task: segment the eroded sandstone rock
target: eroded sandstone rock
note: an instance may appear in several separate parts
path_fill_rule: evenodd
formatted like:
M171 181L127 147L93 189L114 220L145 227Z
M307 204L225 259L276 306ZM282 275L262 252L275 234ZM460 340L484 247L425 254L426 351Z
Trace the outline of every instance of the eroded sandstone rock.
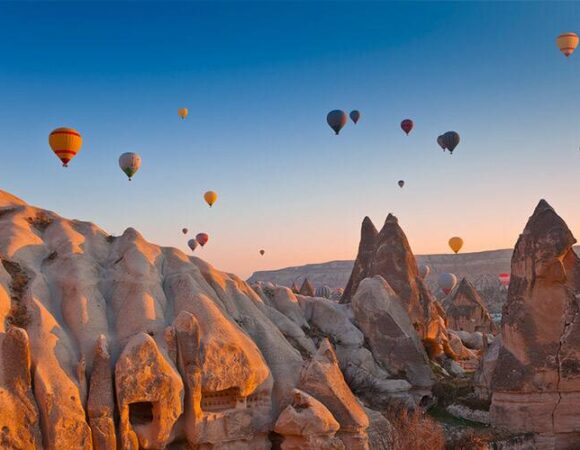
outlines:
M447 320L447 326L452 329L469 332L494 333L496 329L491 317L483 300L472 284L464 277L458 287L451 296L448 296L443 303L445 309Z

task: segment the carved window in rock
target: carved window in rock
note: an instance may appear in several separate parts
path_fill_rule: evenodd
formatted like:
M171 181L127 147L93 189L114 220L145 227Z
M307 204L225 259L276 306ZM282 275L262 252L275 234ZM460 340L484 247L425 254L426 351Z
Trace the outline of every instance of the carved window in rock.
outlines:
M153 421L153 402L136 402L129 404L129 419L132 425L145 425Z
M202 410L210 412L222 411L230 409L234 409L241 403L246 400L242 397L241 397L239 388L235 387L219 391L207 392L202 392L201 405Z
M260 393L255 393L248 396L246 400L246 408L253 408L265 406L269 406L270 400L270 395L266 392L258 392Z

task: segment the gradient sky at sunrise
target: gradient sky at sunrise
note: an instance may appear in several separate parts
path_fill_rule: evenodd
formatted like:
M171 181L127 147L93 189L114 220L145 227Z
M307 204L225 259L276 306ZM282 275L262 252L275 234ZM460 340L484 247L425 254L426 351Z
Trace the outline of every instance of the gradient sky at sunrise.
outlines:
M416 254L448 252L447 239L454 234L465 238L464 252L511 247L539 199L546 198L576 234L580 236L580 51L568 60L556 49L555 37L563 31L580 31L580 3L519 3L239 2L0 3L0 188L67 217L93 221L115 235L132 225L151 241L187 250L181 228L210 233L210 243L198 254L220 268L246 277L256 270L355 257L361 220L368 214L379 228L389 211L398 216ZM59 126L75 127L84 135L84 147L66 170L48 148L47 133ZM363 116L357 127L350 123L337 138L326 125L326 113L334 108L360 110ZM143 167L130 184L117 166L118 155L129 150L141 153ZM447 130L458 130L463 140L452 156L439 150L435 138ZM217 190L221 197L210 211L201 198L207 189ZM413 118L416 128L407 138L398 127L403 118ZM181 122L176 113L180 106L189 107L189 118ZM407 181L403 191L396 185L399 178Z

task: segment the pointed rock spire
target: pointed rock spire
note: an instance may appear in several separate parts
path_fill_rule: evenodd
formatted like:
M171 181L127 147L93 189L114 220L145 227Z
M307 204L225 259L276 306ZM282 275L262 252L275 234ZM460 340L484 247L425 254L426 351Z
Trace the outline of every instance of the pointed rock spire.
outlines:
M448 322L448 327L454 330L459 330L471 332L479 331L483 333L491 333L495 331L495 327L487 309L485 303L473 285L464 277L453 295L447 298L444 304Z
M310 282L309 281L306 277L300 289L299 293L304 296L314 297L314 289Z

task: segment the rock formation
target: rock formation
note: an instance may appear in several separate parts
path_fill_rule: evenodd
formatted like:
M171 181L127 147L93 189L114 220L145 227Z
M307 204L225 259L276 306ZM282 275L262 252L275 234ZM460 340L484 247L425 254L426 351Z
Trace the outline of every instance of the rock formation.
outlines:
M313 297L315 293L314 289L310 282L309 281L306 277L299 291L301 295Z
M484 302L475 288L466 278L463 278L458 287L451 296L448 296L443 302L447 319L447 326L454 330L473 332L492 333L496 331L495 327Z
M511 280L507 302L503 310L501 330L501 343L491 382L492 397L491 416L493 423L517 431L538 433L538 449L571 449L580 446L580 328L580 260L572 249L575 240L565 223L543 199L538 205L517 242L511 263Z

